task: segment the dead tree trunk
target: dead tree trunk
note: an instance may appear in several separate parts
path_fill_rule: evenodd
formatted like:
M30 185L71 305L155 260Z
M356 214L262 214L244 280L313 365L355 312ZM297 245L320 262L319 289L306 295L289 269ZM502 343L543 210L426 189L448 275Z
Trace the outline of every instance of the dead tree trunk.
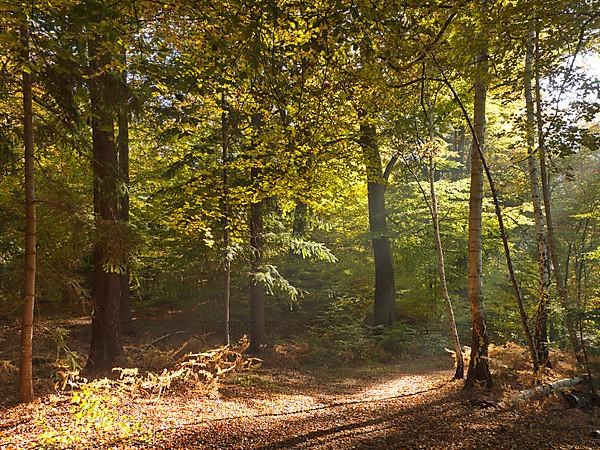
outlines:
M537 386L533 388L518 392L518 393L502 403L501 406L505 407L528 401L532 399L550 395L565 389L584 383L585 379L581 377L576 377L572 378L559 380L552 383L541 386Z

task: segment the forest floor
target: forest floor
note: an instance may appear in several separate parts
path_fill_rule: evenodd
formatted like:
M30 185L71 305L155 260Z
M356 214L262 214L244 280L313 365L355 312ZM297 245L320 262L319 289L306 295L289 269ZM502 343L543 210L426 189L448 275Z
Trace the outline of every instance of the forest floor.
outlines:
M490 390L463 391L463 381L450 381L452 362L448 355L441 355L399 360L392 363L336 367L306 367L294 360L274 354L259 368L234 373L220 381L218 390L203 392L175 389L149 395L134 394L96 383L82 385L72 392L50 389L31 405L16 405L8 397L0 398L0 449L37 448L194 448L275 449L279 448L360 449L481 449L600 449L600 441L592 431L600 429L599 409L569 409L564 399L556 395L509 407L503 406L502 400L512 397L517 389L531 387L531 375L527 374L524 350L513 344L493 348L495 387ZM571 375L569 363L557 360L556 369L547 373L544 382Z

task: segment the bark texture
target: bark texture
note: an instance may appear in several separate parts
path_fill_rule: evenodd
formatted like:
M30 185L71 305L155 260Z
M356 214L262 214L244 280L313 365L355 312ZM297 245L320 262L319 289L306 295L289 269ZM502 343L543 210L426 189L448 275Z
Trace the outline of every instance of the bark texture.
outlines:
M297 201L295 207L294 213L293 230L293 235L297 237L304 237L306 233L308 216L308 206L305 202L301 201Z

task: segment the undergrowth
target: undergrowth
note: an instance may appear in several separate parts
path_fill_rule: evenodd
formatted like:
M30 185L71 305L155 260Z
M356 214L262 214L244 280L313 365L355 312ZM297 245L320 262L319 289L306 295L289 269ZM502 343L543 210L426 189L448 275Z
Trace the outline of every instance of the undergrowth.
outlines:
M226 376L260 366L261 361L256 358L248 358L244 354L248 346L248 340L244 338L235 346L224 346L204 352L186 354L171 366L160 371L142 370L136 367L123 368L117 367L113 368L114 378L103 378L90 381L80 375L77 369L62 373L63 378L55 387L60 390L69 392L68 408L69 423L61 422L58 426L46 418L38 417L37 422L42 431L37 438L41 448L85 448L92 444L96 445L107 446L115 442L134 442L144 445L149 443L155 438L152 424L144 422L127 412L127 405L132 398L140 397L157 399L167 392L201 396L217 396L219 388L219 382Z
M372 306L370 301L361 297L340 297L332 300L328 307L318 317L316 323L310 330L308 334L307 343L310 350L306 354L306 362L315 364L334 365L365 362L370 361L387 361L394 358L402 358L429 355L442 352L448 344L448 337L437 331L428 331L420 330L404 322L398 321L390 328L374 327L367 324L367 320Z

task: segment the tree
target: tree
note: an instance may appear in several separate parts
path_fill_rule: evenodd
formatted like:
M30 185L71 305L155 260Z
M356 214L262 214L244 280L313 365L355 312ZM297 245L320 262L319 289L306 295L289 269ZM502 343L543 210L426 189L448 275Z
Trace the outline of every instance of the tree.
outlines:
M472 321L472 342L470 359L466 382L466 387L471 388L478 384L488 387L492 387L492 379L489 367L488 352L488 345L489 341L483 303L482 262L482 214L483 192L483 162L480 156L484 144L486 119L487 69L488 64L487 45L485 41L485 14L487 10L487 0L481 0L481 16L478 33L476 37L479 47L476 59L474 93L474 102L473 125L475 133L471 153L471 181L469 205L468 274L468 288L469 302Z
M108 44L110 40L106 21L101 19L103 12L103 5L93 4L91 8L94 15L87 37L90 74L89 81L89 89L92 118L91 125L92 129L94 189L94 211L96 218L96 231L98 235L93 252L93 266L92 295L94 307L92 322L92 332L88 364L89 368L105 368L111 365L117 355L122 352L121 333L121 278L119 272L121 259L111 251L111 241L119 237L119 167L114 135L114 115L115 107L114 94L119 91L118 77L110 69L115 61Z
M129 167L129 92L127 78L127 60L126 49L123 49L121 57L123 68L120 79L117 105L118 103L117 120L118 134L117 139L118 159L120 179L122 183L119 199L119 219L126 227L129 223L130 210L129 191L130 186ZM120 280L120 305L121 327L124 332L131 332L132 321L131 312L130 289L129 285L130 281L130 270L128 261L124 261L126 266L121 269ZM124 259L128 259L130 255L123 255Z
M20 32L23 49L22 91L23 99L23 115L25 158L25 211L26 223L25 246L25 282L24 287L25 295L21 333L21 360L19 376L19 400L24 403L33 401L32 359L33 321L34 317L36 270L36 215L35 192L35 164L33 118L32 97L32 79L29 50L29 29L27 25L23 25Z
M360 135L359 142L362 149L367 176L369 218L369 225L375 265L375 287L374 320L375 325L389 326L393 324L395 316L395 285L392 250L386 222L385 193L390 170L386 170L384 174L380 155L376 140L376 133L375 126L369 122L363 114L362 121L360 125Z
M426 64L423 62L419 101L425 125L427 129L427 137L425 141L417 136L418 142L423 150L423 154L427 161L427 176L429 187L429 196L420 182L417 172L410 165L406 158L402 156L404 164L411 173L421 192L431 218L435 248L437 259L437 266L440 288L446 312L448 326L454 350L455 364L455 371L453 379L464 379L464 359L455 319L454 311L448 288L445 259L441 236L437 193L435 188L436 170L434 159L438 154L442 146L435 138L434 111L435 103L428 106L426 100ZM429 103L435 102L438 96L437 91ZM454 132L453 145L456 145L456 132Z
M573 310L569 297L568 289L564 281L563 274L559 260L558 247L558 242L555 234L551 203L549 181L546 159L546 149L545 134L542 109L541 86L540 30L538 21L535 32L535 49L534 58L535 80L536 108L536 120L538 143L538 155L540 163L540 177L542 190L544 209L546 217L548 246L554 274L558 293L562 304L566 311L565 322L570 341L578 363L583 367L584 361L580 340L577 336Z
M535 31L530 31L527 40L526 56L523 80L526 105L526 139L528 155L527 159L528 173L535 226L537 249L538 281L539 290L535 329L535 341L537 356L540 365L550 367L548 347L547 325L548 311L550 303L550 271L546 240L546 230L545 219L540 196L538 165L535 147L535 128L534 105L532 91L532 82L533 74L532 70L535 35Z
M455 321L454 312L447 285L444 254L441 238L439 220L437 197L435 187L435 167L432 153L429 156L429 169L428 173L431 203L430 207L437 255L437 266L440 283L440 287L446 310L448 324L454 349L455 361L455 368L454 379L462 379L464 376L464 363L462 350Z
M230 344L230 314L231 292L231 258L230 254L229 205L229 185L228 176L229 152L229 122L226 109L226 101L225 94L222 93L221 103L222 109L221 121L222 133L221 137L222 151L222 190L221 194L222 226L222 243L224 251L223 260L223 342L226 346Z
M249 351L256 354L260 353L265 343L265 321L264 298L265 295L263 283L258 275L261 271L263 263L264 242L263 231L263 218L265 206L265 202L262 198L250 204L249 222L250 234L251 264L250 268L251 272L249 297L250 307L250 344ZM259 170L256 168L251 168L251 183L257 186L259 177Z

